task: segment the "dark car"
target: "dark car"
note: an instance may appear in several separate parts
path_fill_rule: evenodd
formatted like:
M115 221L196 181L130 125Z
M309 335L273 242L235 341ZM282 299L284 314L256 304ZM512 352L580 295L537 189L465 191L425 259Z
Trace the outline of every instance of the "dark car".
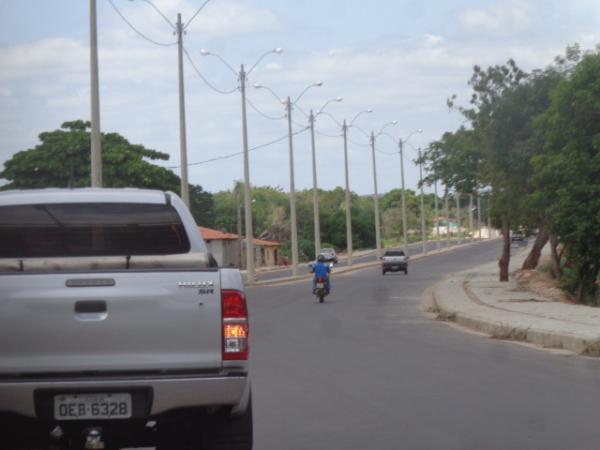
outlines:
M407 264L408 258L402 250L387 250L382 258L382 273L384 276L386 272L391 271L402 271L407 275Z
M334 249L332 248L322 248L319 254L323 256L325 262L332 262L337 264L338 260L337 255Z

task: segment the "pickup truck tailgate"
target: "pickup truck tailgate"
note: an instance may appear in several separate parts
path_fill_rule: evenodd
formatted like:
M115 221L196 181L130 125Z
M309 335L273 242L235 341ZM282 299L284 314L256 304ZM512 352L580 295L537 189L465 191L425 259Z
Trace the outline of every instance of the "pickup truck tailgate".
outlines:
M210 270L151 271L125 271L84 274L71 273L7 274L2 276L2 295L0 299L0 374L23 374L53 371L60 372L133 371L183 369L218 370L222 364L222 329L219 272Z

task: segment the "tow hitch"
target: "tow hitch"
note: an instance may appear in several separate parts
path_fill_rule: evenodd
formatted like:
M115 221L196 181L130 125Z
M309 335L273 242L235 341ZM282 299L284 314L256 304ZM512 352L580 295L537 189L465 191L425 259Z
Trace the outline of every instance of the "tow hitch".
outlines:
M86 438L84 446L84 449L89 450L97 450L105 448L104 442L102 436L102 428L95 427L93 428L89 428L84 431Z

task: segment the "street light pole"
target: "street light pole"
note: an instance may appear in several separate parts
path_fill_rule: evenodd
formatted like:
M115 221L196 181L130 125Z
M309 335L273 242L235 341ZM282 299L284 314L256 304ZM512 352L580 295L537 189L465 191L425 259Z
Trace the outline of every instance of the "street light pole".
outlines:
M186 132L185 109L184 84L183 63L183 25L181 21L181 14L178 12L177 19L176 28L178 51L178 68L179 90L179 114L180 136L180 140L181 188L181 197L185 204L189 207L189 193L188 174L187 153Z
M372 159L373 169L374 191L374 204L375 224L376 252L377 258L381 258L381 247L380 224L379 201L378 195L377 178L376 166L375 147L375 136L372 131L370 139L371 141Z
M320 228L319 209L318 200L317 179L316 156L314 128L315 116L312 109L310 111L309 119L311 138L312 167L313 185L313 213L314 233L315 259L320 252L321 246Z
M400 160L401 174L401 192L402 214L403 238L404 251L408 256L408 237L407 214L406 202L405 185L404 168L404 164L403 149L404 143L400 138L399 143Z
M419 147L418 151L419 157L420 189L420 195L421 217L421 227L422 249L422 254L426 253L426 237L425 228L424 205L423 181L422 169L421 154L421 150Z
M286 100L287 117L288 121L289 151L290 190L290 209L291 231L292 263L292 276L298 276L298 265L299 261L298 250L297 220L296 213L295 191L294 170L293 143L292 122L291 112L292 110L292 103L289 95Z
M203 49L199 52L203 56L213 56L220 60L232 73L238 77L240 85L242 114L243 161L244 165L244 204L246 247L246 269L249 282L253 282L255 277L253 221L252 214L252 197L249 168L249 154L247 124L246 99L246 82L248 76L260 62L268 55L272 53L279 54L283 52L283 48L278 48L268 51L261 55L246 73L244 64L240 65L239 73L224 59L219 55Z
M437 179L435 179L434 182L434 204L435 216L436 238L436 249L439 250L440 248L440 239L439 228L438 207L438 198L437 183Z
M246 99L246 74L242 63L240 69L239 76L242 106L243 162L244 160L244 203L245 223L246 245L246 269L249 282L253 282L255 273L254 266L254 252L252 214L251 201L251 191L249 167L249 156L247 126Z
M91 187L102 187L102 165L100 127L99 92L99 77L97 45L97 33L96 0L90 0L89 6L90 10L90 73L91 111Z
M460 194L457 190L456 194L457 212L457 242L460 244L462 241L460 235L461 224L460 211Z
M451 243L450 225L449 218L450 220L449 211L449 201L448 196L449 198L448 186L446 186L445 189L445 193L444 198L445 206L446 228L446 247L449 248Z
M352 236L351 213L351 201L349 187L348 155L347 152L347 125L345 119L342 124L344 147L344 154L345 176L345 203L346 211L347 251L347 265L350 266L352 265Z
M311 135L312 170L313 180L313 213L314 233L315 257L317 257L320 252L321 248L320 223L319 211L318 194L317 179L316 156L314 125L316 119L318 115L322 114L327 105L332 102L341 102L343 97L337 97L328 101L314 114L313 109L310 110L309 119L309 123Z
M473 195L471 192L469 195L469 216L468 220L469 228L469 237L472 237L473 227Z
M478 219L477 217L478 229L478 239L481 240L481 206L480 197L478 194L477 199L477 211Z

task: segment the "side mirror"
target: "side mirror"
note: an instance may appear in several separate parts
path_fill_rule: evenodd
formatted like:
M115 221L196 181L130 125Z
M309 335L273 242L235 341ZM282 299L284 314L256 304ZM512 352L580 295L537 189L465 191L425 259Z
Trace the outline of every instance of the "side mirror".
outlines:
M406 259L406 260L410 260L408 259L410 258L407 254Z

